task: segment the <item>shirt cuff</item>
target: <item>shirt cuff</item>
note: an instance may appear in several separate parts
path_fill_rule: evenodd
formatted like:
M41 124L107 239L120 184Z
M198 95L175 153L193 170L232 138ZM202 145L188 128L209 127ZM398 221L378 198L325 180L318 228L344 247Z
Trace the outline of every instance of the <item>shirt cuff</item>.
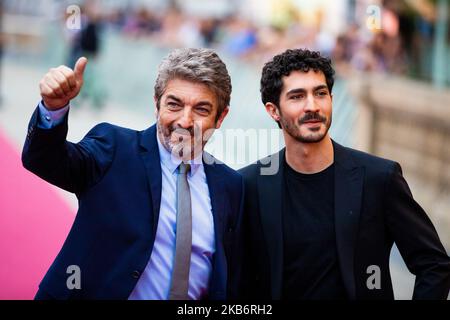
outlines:
M70 105L71 104L68 104L64 107L60 109L53 111L47 109L44 105L42 101L41 101L38 106L39 110L39 118L37 126L40 128L45 129L50 129L60 124L63 120L69 109Z

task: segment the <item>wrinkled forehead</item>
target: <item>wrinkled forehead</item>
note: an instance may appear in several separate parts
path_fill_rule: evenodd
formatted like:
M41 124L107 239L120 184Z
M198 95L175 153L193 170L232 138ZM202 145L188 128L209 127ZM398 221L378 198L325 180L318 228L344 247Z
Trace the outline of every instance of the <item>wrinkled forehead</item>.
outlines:
M207 85L201 82L175 78L176 79L169 80L165 89L162 96L164 100L170 99L174 100L178 100L185 104L191 104L195 105L201 102L206 102L210 103L213 107L217 107L217 96L213 89L212 89Z

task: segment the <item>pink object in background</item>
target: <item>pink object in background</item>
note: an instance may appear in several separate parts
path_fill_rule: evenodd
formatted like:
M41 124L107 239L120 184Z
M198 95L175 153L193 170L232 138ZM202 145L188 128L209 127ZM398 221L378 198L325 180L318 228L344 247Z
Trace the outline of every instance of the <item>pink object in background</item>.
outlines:
M68 204L55 192L49 184L24 169L21 162L20 154L6 139L5 135L0 130L0 299L33 299L40 282L62 246L73 222L75 216Z

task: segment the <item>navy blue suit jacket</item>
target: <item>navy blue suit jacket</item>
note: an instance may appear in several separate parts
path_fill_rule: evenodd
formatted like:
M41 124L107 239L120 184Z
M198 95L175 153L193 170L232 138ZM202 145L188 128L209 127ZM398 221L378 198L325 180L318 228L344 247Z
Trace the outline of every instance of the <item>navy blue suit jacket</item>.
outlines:
M22 155L23 166L50 183L76 194L79 201L79 208L74 223L62 248L41 283L36 298L75 299L127 299L148 263L154 243L160 207L162 177L155 125L143 131L132 130L105 123L98 124L77 144L66 141L67 130L67 115L62 123L51 129L42 129L37 126L39 113L37 108L31 119ZM205 172L210 193L214 223L216 249L213 259L213 267L209 291L209 299L224 299L237 297L240 280L240 241L242 237L240 229L243 205L243 181L239 174L223 164L204 161ZM69 276L66 269L71 265L78 265L81 271L81 289L68 289L66 282Z

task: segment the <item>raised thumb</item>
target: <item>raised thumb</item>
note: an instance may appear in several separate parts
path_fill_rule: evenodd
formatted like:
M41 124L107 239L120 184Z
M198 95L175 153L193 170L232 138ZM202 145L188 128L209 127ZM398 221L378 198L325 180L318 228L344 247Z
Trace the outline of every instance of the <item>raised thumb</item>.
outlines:
M77 61L75 65L74 70L75 76L77 80L82 80L83 78L83 74L85 70L88 60L84 57L80 57Z

